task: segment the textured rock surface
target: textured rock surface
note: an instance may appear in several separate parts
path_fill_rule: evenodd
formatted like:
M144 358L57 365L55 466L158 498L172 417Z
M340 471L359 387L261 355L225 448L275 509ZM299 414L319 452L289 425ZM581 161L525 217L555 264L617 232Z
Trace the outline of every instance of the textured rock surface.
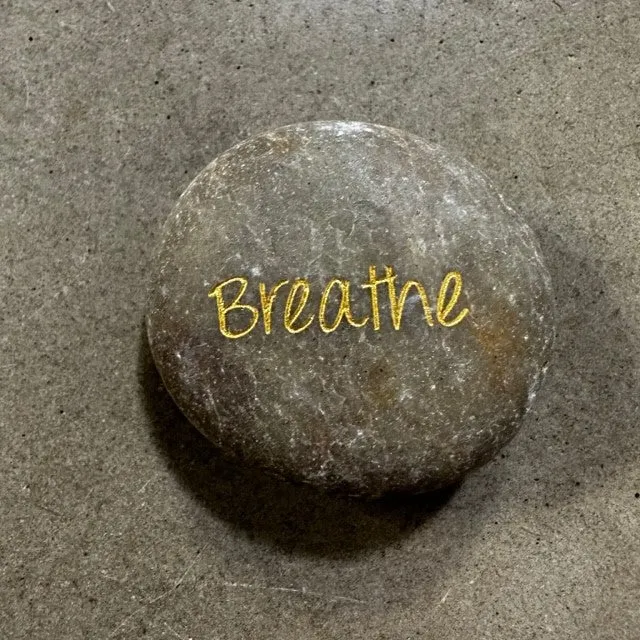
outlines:
M359 494L379 495L391 490L429 490L448 484L495 453L512 435L533 397L546 363L553 330L548 277L531 231L501 200L475 168L416 137L393 129L358 123L322 122L284 127L237 145L210 164L189 187L167 221L148 321L149 342L165 384L189 419L226 453L295 479ZM408 285L404 306L400 294L409 279L424 286Z

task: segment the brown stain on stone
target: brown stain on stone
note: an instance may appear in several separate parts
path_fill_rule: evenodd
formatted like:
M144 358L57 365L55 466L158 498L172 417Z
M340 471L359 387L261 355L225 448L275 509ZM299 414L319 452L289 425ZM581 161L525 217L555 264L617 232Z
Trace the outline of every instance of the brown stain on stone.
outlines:
M378 409L383 410L389 409L396 405L398 401L398 393L397 374L391 369L391 364L387 361L381 359L374 362L365 375L365 383L364 392L368 396Z
M280 155L284 155L296 152L302 147L302 141L299 135L288 134L286 135L273 136L268 139L272 142L271 151Z
M511 309L506 306L498 309L493 309L489 320L481 324L475 321L473 317L469 318L469 325L480 347L480 351L485 358L489 384L495 392L510 397L527 399L527 384L526 377L522 374L520 364L527 356L527 349L522 337L523 330L517 314Z
M295 152L301 148L302 144L301 138L293 133L270 135L266 135L257 137L249 144L238 150L248 158L253 159L269 154L269 155L284 156Z

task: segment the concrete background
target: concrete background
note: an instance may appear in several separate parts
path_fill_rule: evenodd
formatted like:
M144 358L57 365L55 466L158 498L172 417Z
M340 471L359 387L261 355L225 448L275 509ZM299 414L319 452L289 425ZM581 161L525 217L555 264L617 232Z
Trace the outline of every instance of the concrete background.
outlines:
M639 359L640 355L640 4L634 0L446 1L358 2L352 0L163 2L6 0L0 3L0 619L1 638L362 639L640 639ZM474 473L457 490L437 498L368 505L327 497L225 464L177 413L153 370L143 331L146 287L161 223L185 186L216 154L250 134L286 122L330 118L363 119L406 129L458 151L484 170L537 231L554 278L558 301L559 338L550 376L520 434L493 463Z

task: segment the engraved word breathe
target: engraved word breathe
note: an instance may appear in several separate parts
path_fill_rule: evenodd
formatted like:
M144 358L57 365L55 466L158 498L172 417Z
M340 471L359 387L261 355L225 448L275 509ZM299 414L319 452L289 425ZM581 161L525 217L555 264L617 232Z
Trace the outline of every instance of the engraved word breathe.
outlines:
M272 332L274 303L279 290L289 285L284 309L283 326L288 333L295 334L306 331L316 319L322 332L329 334L336 330L344 320L351 327L361 328L371 321L374 332L380 329L380 286L386 285L388 303L392 324L395 330L400 330L405 305L412 288L421 301L425 323L432 328L436 322L445 327L452 327L458 324L467 316L469 309L465 307L455 313L455 308L462 292L462 274L457 271L449 271L442 279L437 296L435 314L432 309L424 286L416 280L406 280L398 295L396 284L397 277L392 266L386 266L384 276L379 278L375 266L369 266L369 280L359 286L369 291L371 315L358 319L354 318L351 309L351 284L348 280L336 278L330 280L323 288L317 313L311 313L306 309L312 287L306 278L280 281L270 288L263 282L258 283L260 303L259 307L241 301L248 287L248 278L234 277L215 285L207 295L216 301L220 334L234 340L245 336L255 329L261 317L264 331L268 336ZM334 288L338 291L339 300L337 312L327 314L329 299ZM235 313L234 328L230 328L229 317ZM230 288L236 293L224 294Z

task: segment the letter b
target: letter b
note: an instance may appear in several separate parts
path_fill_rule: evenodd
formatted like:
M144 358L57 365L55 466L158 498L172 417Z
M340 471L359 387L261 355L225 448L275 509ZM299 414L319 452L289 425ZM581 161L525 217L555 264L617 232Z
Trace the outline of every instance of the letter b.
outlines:
M221 283L216 286L209 292L208 297L215 298L217 305L220 332L227 338L236 339L244 336L251 332L256 325L259 319L259 314L258 309L251 305L238 303L244 295L248 285L247 279L240 277L235 277ZM249 312L251 319L247 327L240 331L234 332L228 327L227 316L231 311L245 311ZM232 303L228 305L225 302L223 294L223 288L234 283L240 283L240 289Z

